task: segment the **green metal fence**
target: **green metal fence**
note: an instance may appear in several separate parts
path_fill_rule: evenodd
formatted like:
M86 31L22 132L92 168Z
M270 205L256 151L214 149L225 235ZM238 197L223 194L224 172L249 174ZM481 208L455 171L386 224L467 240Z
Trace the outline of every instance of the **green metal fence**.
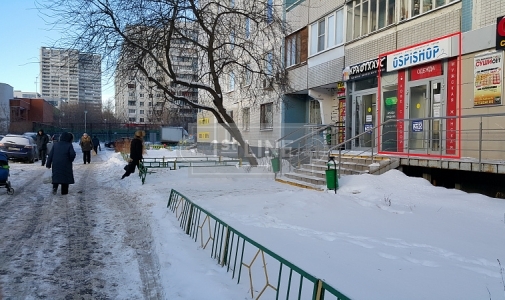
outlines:
M333 299L345 300L349 298L331 286L323 280L312 275L241 233L212 214L194 203L172 188L167 206L176 216L180 223L180 227L197 242L199 241L203 249L209 250L212 258L218 261L221 266L227 268L227 272L231 272L233 279L240 283L243 276L247 276L252 299L310 299L314 300Z

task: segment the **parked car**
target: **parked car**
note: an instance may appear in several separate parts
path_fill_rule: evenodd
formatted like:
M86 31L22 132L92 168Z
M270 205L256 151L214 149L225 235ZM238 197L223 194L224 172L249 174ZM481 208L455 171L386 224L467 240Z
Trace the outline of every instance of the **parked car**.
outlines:
M53 134L53 136L51 138L52 141L55 142L59 141L59 139L61 135L62 134L56 133L58 134Z
M33 163L38 159L37 151L37 147L33 138L29 136L23 135L18 135L8 134L0 140L0 151L6 154L9 159L18 159Z

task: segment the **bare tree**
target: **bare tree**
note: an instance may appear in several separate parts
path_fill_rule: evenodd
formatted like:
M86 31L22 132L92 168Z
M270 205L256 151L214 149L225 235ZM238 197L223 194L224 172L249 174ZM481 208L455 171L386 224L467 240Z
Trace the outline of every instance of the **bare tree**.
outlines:
M45 0L38 3L40 10L56 21L55 26L61 26L65 33L66 47L75 48L83 51L101 54L107 70L127 80L134 72L138 72L145 77L149 86L162 92L169 102L211 112L218 121L245 150L249 148L240 131L227 109L224 94L229 81L223 80L232 74L234 84L240 85L240 96L242 101L250 101L251 106L262 102L265 96L280 102L286 86L282 60L282 41L287 30L282 18L282 4L276 5L281 0ZM176 53L187 53L198 58L191 66L193 72L186 74L179 69L174 59ZM198 90L198 101L185 95L184 91ZM258 165L253 152L248 149L250 165ZM263 89L266 81L271 89ZM270 86L271 81L278 83Z

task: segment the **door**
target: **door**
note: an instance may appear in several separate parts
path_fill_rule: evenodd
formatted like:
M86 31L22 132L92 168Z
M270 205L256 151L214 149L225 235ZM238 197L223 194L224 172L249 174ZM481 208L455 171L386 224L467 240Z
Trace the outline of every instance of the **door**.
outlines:
M376 93L370 93L372 94L357 95L354 97L353 106L353 116L354 136L358 136L353 142L355 148L372 148L376 146L375 139L375 130L371 130L376 126Z
M418 85L410 87L409 119L411 119L409 130L409 151L429 153L436 153L440 151L442 135L442 120L437 118L442 117L443 112L442 103L442 84L440 80L434 80Z
M424 119L429 117L429 108L430 104L428 84L427 83L410 87L409 116L408 118L410 119L408 141L409 151L419 152L420 151L426 152L428 142L427 137L427 132L429 132L429 121Z

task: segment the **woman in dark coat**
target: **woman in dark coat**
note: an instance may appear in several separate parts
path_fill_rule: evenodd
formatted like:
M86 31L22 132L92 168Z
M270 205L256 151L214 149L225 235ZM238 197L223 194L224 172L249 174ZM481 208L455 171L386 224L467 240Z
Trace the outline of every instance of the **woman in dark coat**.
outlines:
M69 184L74 184L73 168L72 164L76 156L76 153L73 147L72 142L74 137L70 132L65 132L61 134L59 142L54 144L48 156L46 167L51 168L52 166L52 172L53 194L56 194L59 184L61 184L61 194L64 195L68 194Z
M142 130L138 130L135 132L135 136L133 140L131 141L130 146L130 160L124 174L121 179L123 179L128 176L132 173L134 173L136 166L138 169L139 163L143 158L143 137L145 136L145 132Z

